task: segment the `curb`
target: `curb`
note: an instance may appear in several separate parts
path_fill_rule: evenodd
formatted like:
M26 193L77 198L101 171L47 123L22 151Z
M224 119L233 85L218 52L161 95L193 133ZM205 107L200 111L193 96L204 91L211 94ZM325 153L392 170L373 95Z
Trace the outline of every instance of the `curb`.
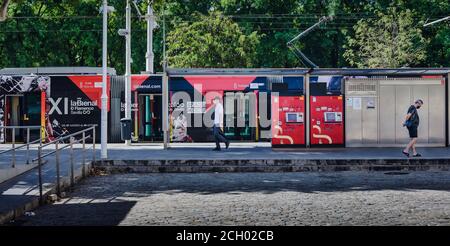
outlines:
M405 171L450 171L450 159L363 159L351 159L347 160L325 159L308 160L302 159L296 159L292 160L280 159L270 160L264 159L242 160L206 160L111 160L97 161L93 164L93 168L97 171L112 173L181 173L210 172L300 172L323 171Z

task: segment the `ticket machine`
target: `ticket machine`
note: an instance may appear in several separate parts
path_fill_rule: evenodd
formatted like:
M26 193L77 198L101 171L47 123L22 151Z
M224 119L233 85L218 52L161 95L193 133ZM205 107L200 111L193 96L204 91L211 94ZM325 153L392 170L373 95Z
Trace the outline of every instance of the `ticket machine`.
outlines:
M303 82L303 78L288 78L287 82L300 85L301 87L289 90L286 82L286 89L281 86L272 89L271 103L272 121L272 148L280 148L305 147L305 99L302 89Z
M310 98L310 142L311 146L337 146L344 145L344 105L343 96L341 90L341 85L342 77L338 76L318 76L316 77L311 77L310 90L311 95Z
M340 145L344 144L344 132L343 109L343 96L311 96L311 128L310 133L311 145Z
M283 147L301 147L305 146L305 126L304 117L305 101L303 95L280 95L276 96L272 96L272 148Z

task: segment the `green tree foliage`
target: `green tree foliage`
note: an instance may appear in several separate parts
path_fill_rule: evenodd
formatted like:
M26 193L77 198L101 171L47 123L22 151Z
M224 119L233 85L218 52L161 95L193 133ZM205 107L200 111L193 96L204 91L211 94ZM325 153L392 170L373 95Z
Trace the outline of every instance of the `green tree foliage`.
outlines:
M256 47L259 41L258 35L254 32L248 35L243 34L238 25L228 18L224 17L219 12L215 12L208 15L197 15L198 20L191 23L184 22L178 26L168 34L167 41L168 51L167 49L168 62L173 67L207 67L223 67L227 68L232 67L252 67L256 52Z
M411 66L434 67L450 66L450 22L443 22L423 29L422 23L447 16L450 12L450 1L445 0L268 0L153 0L159 26L154 32L155 71L162 71L163 47L163 25L167 34L176 32L195 22L199 22L199 13L207 16L212 12L220 12L238 26L241 34L247 37L256 31L258 41L255 45L255 53L250 52L242 62L242 66L250 67L293 67L304 66L286 46L286 42L313 24L322 16L332 14L338 18L311 33L295 44L312 60L321 67L344 67L353 66L344 57L349 38L356 39L355 25L360 21L375 21L378 17L378 13L387 13L389 7L396 7L399 13L409 9L412 13L413 27L422 30L422 37L429 41L425 46L426 59L410 63ZM6 20L0 22L0 67L59 66L101 66L102 17L98 10L102 1L98 0L11 0ZM114 6L117 11L110 15L108 23L108 36L109 66L115 68L120 75L125 71L125 39L117 34L117 30L125 27L125 0L108 0L108 4ZM132 73L138 73L145 69L146 35L146 23L137 17L133 9L132 26ZM223 51L231 53L222 56L230 56L237 53L233 48L222 47ZM142 13L146 12L147 0L139 4ZM198 41L204 37L192 37ZM236 65L224 64L225 68ZM228 59L231 64L236 60ZM199 54L198 59L204 59Z
M287 48L286 43L296 35L300 29L301 24L297 18L293 18L290 14L295 14L300 6L300 2L295 0L281 0L277 1L265 0L220 0L217 8L223 11L227 15L231 15L236 22L247 32L252 31L257 31L260 35L261 40L257 47L255 67L290 67L302 65L291 51Z
M100 67L102 63L102 17L98 10L103 1L93 0L12 0L8 10L8 17L5 22L0 22L0 67L67 66L89 66ZM115 68L119 74L123 73L125 66L125 39L117 34L118 29L125 27L125 0L108 0L108 4L114 6L117 11L109 15L108 24L108 58L109 66ZM146 36L146 22L138 18L133 9L132 26L132 71L138 73L145 69ZM162 34L161 29L156 29L154 33L155 64L157 70L161 71ZM143 3L141 7L141 12L145 13L147 4Z
M400 11L395 7L387 8L387 13L378 12L377 17L379 18L358 21L354 28L356 36L348 38L348 43L344 56L352 66L375 68L391 68L415 65L419 64L426 59L426 46L428 42L422 35L422 31L418 28L416 23L413 18L413 13L409 10Z

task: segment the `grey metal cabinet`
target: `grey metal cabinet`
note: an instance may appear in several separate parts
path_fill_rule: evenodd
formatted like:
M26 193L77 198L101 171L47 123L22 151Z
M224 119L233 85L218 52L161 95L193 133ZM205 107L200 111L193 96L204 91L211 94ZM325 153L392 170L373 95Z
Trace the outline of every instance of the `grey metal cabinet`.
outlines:
M400 146L406 144L409 140L408 132L406 128L402 126L409 106L413 104L416 99L422 99L424 103L423 107L418 110L420 118L419 135L418 146L445 146L445 102L445 84L443 80L439 78L400 78L392 79L382 78L378 79L366 78L350 78L345 81L346 104L345 108L346 130L346 146L351 147L375 146L379 147L396 146Z

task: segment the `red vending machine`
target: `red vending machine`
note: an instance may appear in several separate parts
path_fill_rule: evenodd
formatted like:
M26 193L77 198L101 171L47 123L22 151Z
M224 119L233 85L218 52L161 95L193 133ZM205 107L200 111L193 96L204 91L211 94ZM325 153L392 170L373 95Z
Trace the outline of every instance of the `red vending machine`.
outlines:
M338 76L319 76L310 78L310 94L311 92L310 101L310 143L312 147L325 146L344 146L344 103L343 96L341 92L341 85L342 77Z
M272 96L272 148L283 147L283 148L296 147L305 147L305 127L304 120L305 102L303 94L294 96L290 95L280 95L276 96Z
M272 147L277 148L305 147L305 98L303 94L303 77L293 77L285 80L284 88L280 89L273 86L271 99L272 129ZM276 87L284 87L279 85Z

